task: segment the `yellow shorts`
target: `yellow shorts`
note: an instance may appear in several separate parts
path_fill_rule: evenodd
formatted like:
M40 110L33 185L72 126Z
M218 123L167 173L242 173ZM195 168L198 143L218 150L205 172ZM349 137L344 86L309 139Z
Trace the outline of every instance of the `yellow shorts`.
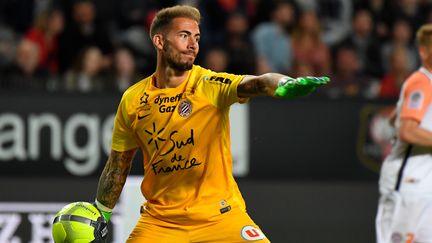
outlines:
M192 243L196 242L205 243L222 243L253 242L266 243L270 242L246 212L231 212L226 214L221 220L194 225L190 225L184 226L168 223L155 218L144 212L141 216L137 224L131 233L126 243Z

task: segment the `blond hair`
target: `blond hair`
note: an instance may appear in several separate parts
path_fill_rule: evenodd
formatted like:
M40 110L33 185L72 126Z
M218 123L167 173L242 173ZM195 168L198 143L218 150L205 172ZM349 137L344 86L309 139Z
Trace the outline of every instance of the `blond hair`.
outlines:
M425 47L430 46L432 45L432 24L424 24L426 25L422 25L416 34L416 40L418 45L421 46Z
M198 9L194 7L186 5L179 5L171 7L165 8L157 12L151 24L150 29L150 37L153 38L153 36L161 31L170 24L174 18L183 17L188 18L194 20L199 23L201 17L200 13Z

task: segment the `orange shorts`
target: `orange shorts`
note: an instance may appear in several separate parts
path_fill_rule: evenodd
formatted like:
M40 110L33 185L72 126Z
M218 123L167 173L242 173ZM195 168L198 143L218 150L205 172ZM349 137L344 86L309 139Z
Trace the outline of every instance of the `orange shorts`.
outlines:
M200 242L217 243L228 242L232 243L243 242L253 242L266 243L270 242L262 232L258 226L254 223L247 213L243 212L229 212L221 220L194 225L190 225L184 226L165 222L151 216L147 212L143 212L137 224L129 236L127 243L141 243L145 242L158 243L189 243Z

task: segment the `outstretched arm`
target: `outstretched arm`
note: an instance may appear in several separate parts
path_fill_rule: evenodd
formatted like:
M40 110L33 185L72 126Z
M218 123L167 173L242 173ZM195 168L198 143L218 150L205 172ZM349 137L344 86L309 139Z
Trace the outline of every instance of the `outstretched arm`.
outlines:
M309 76L294 78L284 75L277 73L268 73L258 76L253 76L249 75L244 78L240 83L237 88L238 96L242 98L246 98L258 96L270 96L286 98L293 98L303 96L308 94L320 86L326 84L331 80L327 77L317 77Z
M252 75L245 76L238 86L237 91L239 97L243 97L268 96L273 96L274 92L278 85L278 81L284 77L284 75L277 73L268 73L258 76L250 76Z
M118 152L113 150L112 149L106 164L100 177L97 190L96 203L97 207L102 211L102 213L106 212L107 213L104 217L111 212L117 202L127 178L131 168L132 161L136 153L136 149L123 152ZM109 217L105 219L109 220Z

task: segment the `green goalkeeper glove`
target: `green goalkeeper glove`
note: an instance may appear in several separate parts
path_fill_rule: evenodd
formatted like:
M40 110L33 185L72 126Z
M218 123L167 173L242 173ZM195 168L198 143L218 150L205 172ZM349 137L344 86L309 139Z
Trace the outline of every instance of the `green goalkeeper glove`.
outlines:
M294 98L304 96L314 91L318 87L326 84L330 82L330 78L325 76L321 77L307 76L299 77L295 78L287 77L280 80L278 86L275 91L274 96L278 97L287 98Z

